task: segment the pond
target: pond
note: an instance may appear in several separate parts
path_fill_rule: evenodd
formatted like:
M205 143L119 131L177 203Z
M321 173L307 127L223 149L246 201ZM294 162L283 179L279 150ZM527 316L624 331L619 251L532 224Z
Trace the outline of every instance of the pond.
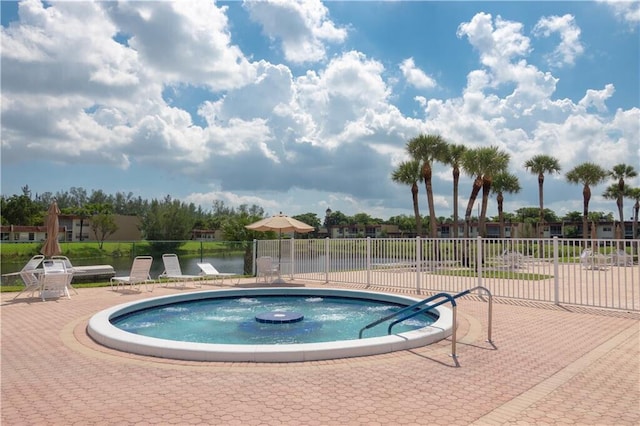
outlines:
M237 274L243 274L243 256L225 256L221 257L207 256L200 257L199 255L180 255L181 272L186 275L198 275L200 270L197 264L203 262L212 264L219 272L227 272ZM116 272L116 276L125 276L129 275L132 263L132 259L128 257L105 257L101 258L81 259L71 259L74 266L78 267L90 265L96 265L107 264L112 266ZM20 271L26 262L5 262L3 261L0 266L3 275L6 274ZM152 278L157 278L164 270L161 254L154 257L150 274ZM12 280L3 279L3 283L9 284Z

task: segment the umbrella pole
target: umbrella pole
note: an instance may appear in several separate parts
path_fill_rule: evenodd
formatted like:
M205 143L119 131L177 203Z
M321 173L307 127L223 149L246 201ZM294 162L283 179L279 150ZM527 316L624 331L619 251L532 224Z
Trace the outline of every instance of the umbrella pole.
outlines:
M283 284L286 282L282 279L281 274L281 248L282 240L281 236L282 232L280 229L279 234L279 240L278 267L278 278L271 283L274 284Z

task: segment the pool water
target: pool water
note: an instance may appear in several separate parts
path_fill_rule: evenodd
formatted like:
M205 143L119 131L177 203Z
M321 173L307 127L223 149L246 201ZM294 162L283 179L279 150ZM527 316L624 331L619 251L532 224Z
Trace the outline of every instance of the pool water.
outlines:
M360 330L368 324L403 308L405 306L373 300L324 296L253 296L233 298L213 298L174 303L140 310L110 320L113 325L130 333L169 340L202 343L233 344L291 344L329 342L339 340L357 340ZM302 314L304 319L298 322L277 324L257 322L255 316L268 312L293 312ZM426 315L421 315L394 326L393 333L402 333L431 325L437 318ZM389 321L365 331L364 337L386 336Z

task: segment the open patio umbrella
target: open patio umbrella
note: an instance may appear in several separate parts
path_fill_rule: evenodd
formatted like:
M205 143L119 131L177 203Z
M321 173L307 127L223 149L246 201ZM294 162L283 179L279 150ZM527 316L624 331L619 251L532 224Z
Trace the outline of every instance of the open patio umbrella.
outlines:
M269 231L279 231L278 278L275 282L278 283L284 283L280 276L281 251L282 233L285 232L290 232L307 233L313 231L315 228L303 222L280 213L271 217L263 219L252 224L245 226L245 228L256 231L266 232Z
M58 216L60 212L56 201L53 201L48 209L46 223L47 233L47 237L41 251L42 254L48 257L61 254L61 249L58 241L59 225Z

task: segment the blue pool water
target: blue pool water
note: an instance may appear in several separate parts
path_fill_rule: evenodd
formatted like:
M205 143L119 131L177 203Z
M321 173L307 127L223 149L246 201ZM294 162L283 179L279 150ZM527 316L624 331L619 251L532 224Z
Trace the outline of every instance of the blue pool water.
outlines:
M387 302L363 299L327 296L258 296L223 298L211 298L167 304L136 311L111 319L111 323L118 328L131 333L168 340L188 342L249 345L256 344L291 344L328 342L344 340L357 340L360 329L368 324L402 308L403 306ZM298 322L274 324L258 322L255 317L268 312L293 312L302 314L305 318ZM437 319L426 314L411 319L394 327L394 333L401 333L429 326ZM364 337L387 336L387 322L366 331Z

